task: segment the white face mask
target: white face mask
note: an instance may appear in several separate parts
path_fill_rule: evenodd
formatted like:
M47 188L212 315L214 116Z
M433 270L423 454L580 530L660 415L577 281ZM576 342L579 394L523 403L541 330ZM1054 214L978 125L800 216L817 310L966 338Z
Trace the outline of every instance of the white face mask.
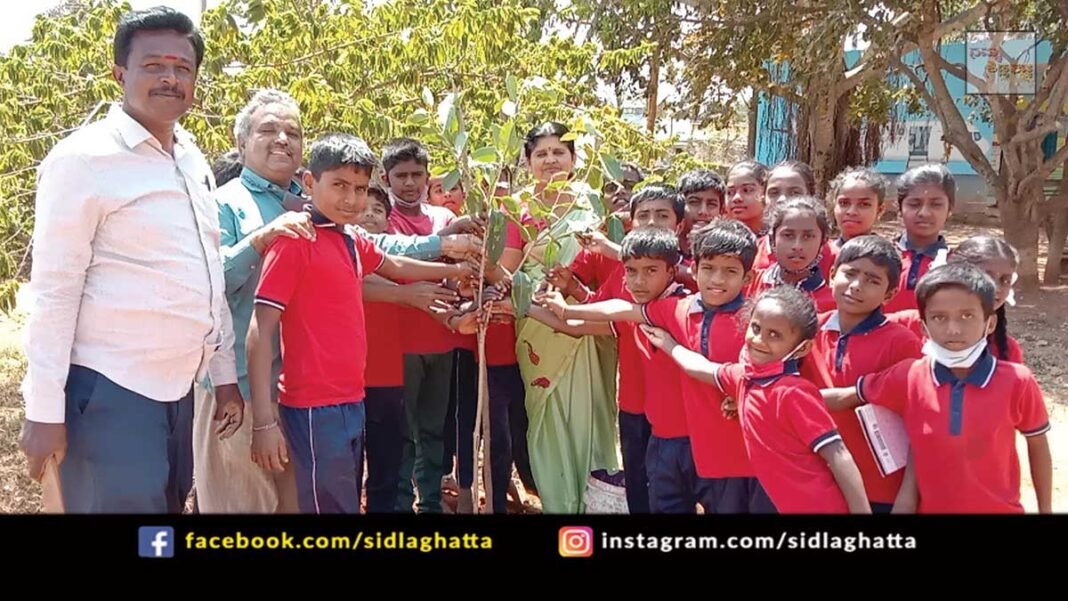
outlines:
M931 358L938 363L948 368L971 368L987 347L987 338L983 337L975 345L959 351L953 351L935 343L929 337L924 345L922 351L924 355Z

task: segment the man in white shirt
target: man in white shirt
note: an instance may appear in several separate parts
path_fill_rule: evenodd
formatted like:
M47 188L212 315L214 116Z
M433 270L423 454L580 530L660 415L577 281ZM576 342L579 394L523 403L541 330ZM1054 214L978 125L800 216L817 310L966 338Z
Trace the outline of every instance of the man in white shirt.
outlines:
M177 123L193 103L197 71L204 54L204 41L188 17L171 9L161 7L125 14L115 35L113 75L125 91L122 105L113 106L107 117L63 139L41 164L38 177L31 286L36 300L27 327L28 371L23 389L27 409L20 443L29 460L30 477L39 478L48 460L57 460L65 510L72 513L179 513L191 485L192 384L210 375L215 388L218 434L229 437L243 422L243 402L236 384L231 317L226 301L219 247L218 213L210 193L214 185L209 166L189 135Z

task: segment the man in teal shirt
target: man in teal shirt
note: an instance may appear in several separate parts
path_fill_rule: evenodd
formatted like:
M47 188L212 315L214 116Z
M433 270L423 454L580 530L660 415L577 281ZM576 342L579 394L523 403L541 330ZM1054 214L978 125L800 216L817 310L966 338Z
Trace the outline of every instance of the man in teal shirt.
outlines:
M225 287L234 325L239 388L247 404L250 398L245 349L245 339L253 310L253 303L263 256L270 243L279 235L310 238L315 235L309 214L302 212L302 190L294 178L302 161L302 130L298 105L290 95L277 90L260 90L239 113L233 130L244 167L240 176L217 190ZM218 440L210 411L198 411L194 431L194 467L198 506L201 513L271 513L296 511L295 489L289 468L278 477L261 469L249 459L253 421L248 418L236 434L226 440ZM460 233L474 228L468 219L442 235L421 237L362 233L388 254L403 255L421 259L435 259L443 255L460 256L478 249L479 242L476 236ZM395 287L396 301L425 309L436 299L453 298L452 292L426 282ZM205 385L197 389L197 407L211 407L211 389ZM274 372L276 379L281 370L281 351L276 338Z

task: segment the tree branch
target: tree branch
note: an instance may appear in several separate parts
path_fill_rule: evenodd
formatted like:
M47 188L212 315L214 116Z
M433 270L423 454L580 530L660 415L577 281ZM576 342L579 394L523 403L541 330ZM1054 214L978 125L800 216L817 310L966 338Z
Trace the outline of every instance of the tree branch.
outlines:
M1058 122L1054 121L1045 123L1031 130L1016 135L1008 143L1014 145L1023 145L1045 137L1051 133L1059 131L1062 127Z
M967 83L968 79L968 73L965 68L957 64L950 63L943 57L942 57L940 52L936 52L935 54L939 68L946 71L963 82Z
M1027 190L1029 186L1035 185L1041 181L1045 181L1059 165L1068 159L1068 143L1066 143L1034 172L1029 175L1022 180L1019 186L1019 190Z
M1068 53L1062 52L1057 57L1051 56L1049 65L1042 84L1029 105L1024 111L1020 120L1024 123L1030 123L1044 106L1052 107L1063 107L1068 101ZM1053 109L1055 115L1064 109Z
M989 161L971 137L966 124L949 92L936 59L937 52L933 47L933 31L928 31L921 35L920 42L921 57L934 91L928 90L926 85L915 73L912 68L904 64L900 57L893 56L894 64L908 77L924 98L930 110L940 117L944 127L944 135L947 140L959 149L973 167L990 182L997 181L997 175Z

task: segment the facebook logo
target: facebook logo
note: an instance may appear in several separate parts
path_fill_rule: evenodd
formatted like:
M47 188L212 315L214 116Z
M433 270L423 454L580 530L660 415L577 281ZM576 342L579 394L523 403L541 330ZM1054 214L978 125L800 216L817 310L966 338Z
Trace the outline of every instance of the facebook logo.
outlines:
M141 557L158 558L171 558L174 554L174 531L172 527L152 526L139 527L139 554Z

